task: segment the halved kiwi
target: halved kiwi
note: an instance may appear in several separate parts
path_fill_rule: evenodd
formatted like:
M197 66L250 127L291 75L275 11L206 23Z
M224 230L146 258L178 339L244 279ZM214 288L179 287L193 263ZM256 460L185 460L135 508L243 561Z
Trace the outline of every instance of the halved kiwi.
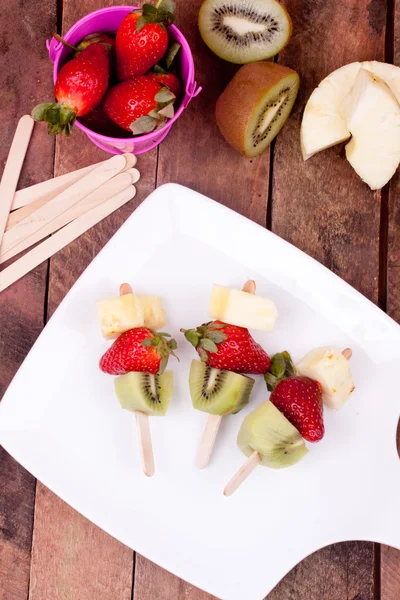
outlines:
M253 379L249 377L228 371L211 368L204 362L193 360L191 364L189 379L189 384L192 401L195 409L215 415L234 414L238 413L248 403L254 383Z
M165 416L173 393L173 372L165 372L160 375L154 375L142 372L130 372L115 379L114 383L117 396L122 408L132 411L139 411L151 416Z
M237 442L240 449L248 458L256 450L261 456L263 465L273 468L280 468L292 466L301 460L308 451L303 439L298 431L270 401L264 402L245 417L238 435Z
M292 29L292 23L289 15L284 7L276 0L205 0L200 9L199 16L199 28L203 40L216 55L227 61L238 64L243 64L269 58L277 54L286 44L290 37Z
M216 120L222 134L228 142L238 151L250 158L258 155L264 151L279 132L289 116L297 95L300 81L297 73L289 68L278 64L267 62L258 62L241 67L219 98L216 105Z

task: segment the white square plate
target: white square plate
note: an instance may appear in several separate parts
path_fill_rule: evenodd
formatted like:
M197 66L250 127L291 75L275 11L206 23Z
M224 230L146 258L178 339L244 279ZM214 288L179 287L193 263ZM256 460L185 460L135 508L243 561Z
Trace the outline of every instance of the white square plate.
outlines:
M397 516L400 493L400 464L394 443L400 407L398 376L400 354L400 328L390 318L320 264L268 231L220 205L184 187L168 183L152 193L100 253L70 291L39 338L6 393L0 408L0 442L22 465L78 511L130 547L189 582L225 600L261 600L291 568L312 551L336 541L355 539L373 540L400 547L400 521ZM195 457L207 416L192 409L187 382L189 364L195 353L178 330L206 322L209 294L213 281L239 288L248 277L257 280L259 294L275 299L280 314L274 333L254 335L270 354L287 348L296 361L314 346L332 344L353 348L352 368L357 388L348 403L339 413L325 409L326 435L322 442L314 446L304 460L290 469L274 470L259 467L233 497L225 498L221 490L244 459L235 442L243 416L268 396L262 377L258 377L250 405L240 415L225 417L209 468L201 472L194 467ZM166 418L151 418L157 474L149 480L141 472L133 415L121 409L114 395L112 378L99 372L98 360L108 345L101 337L95 309L96 299L115 295L122 281L128 281L139 293L160 294L164 299L169 319L167 330L178 339L181 364L171 359L170 366L175 372L175 395Z

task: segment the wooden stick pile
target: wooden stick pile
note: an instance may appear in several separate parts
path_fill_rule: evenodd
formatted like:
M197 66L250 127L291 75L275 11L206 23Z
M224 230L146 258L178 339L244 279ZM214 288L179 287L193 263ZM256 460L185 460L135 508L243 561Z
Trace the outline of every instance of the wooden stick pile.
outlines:
M135 168L136 158L133 154L116 155L107 160L16 192L18 181L35 122L26 114L19 121L0 184L0 265L37 243L42 242L0 273L0 292L67 245L134 197L136 193L135 183L140 179L139 171Z

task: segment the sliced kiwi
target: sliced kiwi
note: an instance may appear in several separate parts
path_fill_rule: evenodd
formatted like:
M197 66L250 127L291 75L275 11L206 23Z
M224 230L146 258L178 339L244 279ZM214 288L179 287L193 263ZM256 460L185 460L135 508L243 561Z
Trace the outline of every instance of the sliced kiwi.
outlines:
M277 0L205 0L200 9L199 16L199 27L201 35L204 41L215 54L221 58L232 63L241 64L267 59L277 54L286 44L290 37L292 29L291 19L285 8Z
M194 408L213 415L236 414L248 403L254 383L253 379L249 377L228 371L211 368L204 362L193 360L191 364L189 379L190 392Z
M300 81L297 73L288 67L268 62L261 62L242 66L218 99L216 107L216 120L222 134L228 142L237 150L248 157L253 157L263 152L279 132L289 115L297 95Z
M250 413L244 420L238 435L237 443L242 452L249 457L255 450L262 456L262 465L274 468L280 468L292 466L301 460L308 451L303 439L297 430L271 402L267 400Z
M139 372L130 372L115 379L114 383L117 396L122 408L132 411L139 411L151 416L165 416L172 396L173 388L173 372L165 372L160 375L155 375Z

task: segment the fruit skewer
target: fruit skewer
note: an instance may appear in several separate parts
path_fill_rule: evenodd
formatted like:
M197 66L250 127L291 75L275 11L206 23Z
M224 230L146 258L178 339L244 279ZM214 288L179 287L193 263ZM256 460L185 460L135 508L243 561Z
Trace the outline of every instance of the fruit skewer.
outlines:
M148 477L154 476L155 471L154 456L148 415L139 411L135 411L136 422L141 456L142 468L144 474ZM131 286L124 282L120 287L120 296L133 293Z
M282 466L289 466L302 458L307 451L305 447L304 442L297 430L289 422L274 406L271 401L267 401L255 410L261 413L264 419L280 417L282 422L280 423L281 427L284 420L287 426L292 428L292 432L286 431L290 437L290 441L288 440L290 451L284 451L287 456L291 451L295 453L297 448L298 454L295 461ZM258 451L254 451L227 484L223 492L225 496L231 496L249 476L254 470L264 459ZM347 348L342 351L343 356L348 362L352 356L352 350ZM279 424L275 423L277 431L279 428ZM297 439L295 439L295 432L297 435ZM246 419L252 416L250 414Z
M216 415L210 414L208 418L202 439L199 448L196 460L196 468L203 469L208 465L222 420L224 415ZM256 283L252 280L248 280L243 287L242 291L253 294L256 292Z

